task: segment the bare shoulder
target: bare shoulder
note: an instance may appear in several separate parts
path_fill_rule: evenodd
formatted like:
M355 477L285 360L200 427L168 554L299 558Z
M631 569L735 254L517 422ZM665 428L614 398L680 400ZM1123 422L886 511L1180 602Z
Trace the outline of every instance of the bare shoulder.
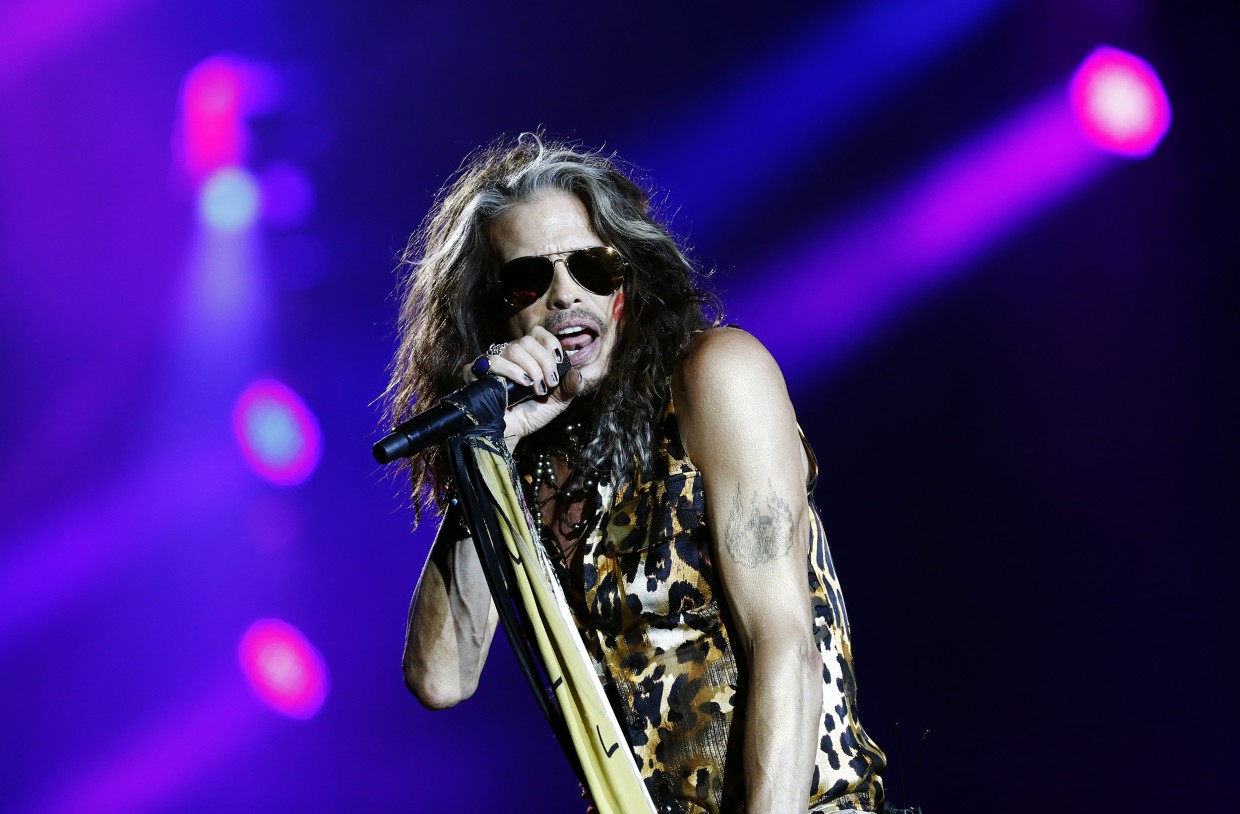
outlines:
M707 330L694 337L673 375L673 386L679 395L699 395L721 388L729 388L738 381L747 381L754 377L775 377L782 387L783 379L775 360L758 339L740 328L722 327Z
M745 331L733 328L716 328L696 336L673 374L672 389L682 436L691 458L696 459L731 442L755 441L765 428L791 428L795 434L795 417L780 367L761 342Z

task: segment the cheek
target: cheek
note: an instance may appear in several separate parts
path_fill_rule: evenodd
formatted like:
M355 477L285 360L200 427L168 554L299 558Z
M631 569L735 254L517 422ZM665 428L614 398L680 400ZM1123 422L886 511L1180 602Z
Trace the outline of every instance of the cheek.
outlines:
M507 341L514 341L525 335L529 330L525 327L525 323L520 314L509 319L507 323Z

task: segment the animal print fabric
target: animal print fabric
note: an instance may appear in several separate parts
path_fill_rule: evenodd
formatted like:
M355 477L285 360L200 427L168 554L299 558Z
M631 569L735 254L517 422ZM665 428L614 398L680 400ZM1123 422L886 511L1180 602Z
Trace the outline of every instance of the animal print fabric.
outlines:
M616 486L612 503L586 540L582 573L584 606L577 610L579 628L629 738L629 746L659 810L717 814L744 813L744 769L741 757L745 719L746 664L738 661L730 642L732 626L712 560L711 532L706 522L702 478L681 446L673 404L665 412L654 471ZM880 774L886 758L859 724L849 629L844 603L819 517L810 497L812 520L810 555L806 571L813 603L814 631L823 666L823 703L816 763L807 798L809 811L880 810L883 796Z

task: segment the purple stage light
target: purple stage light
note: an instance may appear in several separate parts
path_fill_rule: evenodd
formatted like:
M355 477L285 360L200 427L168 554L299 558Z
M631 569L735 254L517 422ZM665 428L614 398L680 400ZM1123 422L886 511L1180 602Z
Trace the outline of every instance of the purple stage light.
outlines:
M239 658L242 669L254 692L266 704L281 713L293 718L306 719L313 717L322 707L328 691L328 677L325 662L320 652L292 625L277 619L264 619L256 622L246 631L239 646Z
M975 257L1111 166L1112 160L1084 137L1062 92L1057 91L937 161L927 172L868 206L857 207L850 221L819 231L807 242L776 261L771 272L756 277L764 283L731 293L730 317L759 336L792 377L801 370L811 371L817 383L836 365L854 354L903 309L964 271ZM780 278L777 288L765 283Z
M212 686L199 687L169 716L137 728L130 736L90 759L90 763L55 781L44 799L25 809L32 814L74 814L87 811L97 814L120 814L144 811L185 809L194 789L212 772L255 741L262 731L256 712L234 677Z
M291 486L301 483L312 473L321 456L321 434L317 420L301 398L288 387L275 380L260 380L247 387L236 403L233 414L233 428L246 460L256 472L271 482L281 486Z
M12 78L21 78L42 61L60 54L109 23L111 19L141 4L144 0L12 0L0 6L0 89Z
M194 445L179 448L177 456L153 459L145 469L131 472L109 471L95 493L55 507L37 528L5 540L0 556L0 651L15 638L29 632L84 594L117 578L154 548L175 537L169 530L219 514L219 506L228 506L242 497L246 474L229 450L218 449L211 438L197 438Z
M1103 45L1091 53L1078 69L1071 80L1069 94L1074 112L1087 137L1101 149L1128 157L1145 157L1154 151L1170 127L1171 111L1167 95L1156 73L1148 63L1133 54Z
M204 224L218 231L229 232L241 231L250 227L257 219L261 206L261 195L258 183L247 171L238 167L228 167L215 172L203 184L199 193L198 208L200 218Z
M657 145L625 152L656 176L690 218L696 236L722 230L772 183L786 176L802 155L820 156L847 135L856 122L906 83L917 81L927 69L995 17L1010 0L873 0L863 3L821 4L822 10L796 27L795 33L764 54L754 53L730 83L686 109L685 117L659 128Z
M264 221L279 228L293 228L302 224L313 211L315 200L313 185L303 170L294 164L283 162L271 165L261 172L259 180L262 197L262 213Z

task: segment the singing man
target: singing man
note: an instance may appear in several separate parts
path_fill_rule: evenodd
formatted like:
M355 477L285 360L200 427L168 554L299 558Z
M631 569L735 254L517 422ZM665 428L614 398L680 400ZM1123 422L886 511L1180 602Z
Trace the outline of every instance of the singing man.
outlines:
M394 425L485 372L534 388L535 397L505 412L504 438L533 516L589 656L607 690L646 788L659 811L763 814L882 810L884 754L860 726L847 613L812 493L818 473L775 360L757 339L740 329L719 326L716 307L676 238L653 216L648 195L612 156L528 134L475 152L445 189L404 254L400 340L386 397ZM421 703L432 710L455 706L474 693L497 625L497 613L469 532L453 511L446 511L412 599L403 661L405 682ZM443 450L429 450L410 462L416 510L447 508L453 486ZM556 370L565 357L572 366L561 379Z

